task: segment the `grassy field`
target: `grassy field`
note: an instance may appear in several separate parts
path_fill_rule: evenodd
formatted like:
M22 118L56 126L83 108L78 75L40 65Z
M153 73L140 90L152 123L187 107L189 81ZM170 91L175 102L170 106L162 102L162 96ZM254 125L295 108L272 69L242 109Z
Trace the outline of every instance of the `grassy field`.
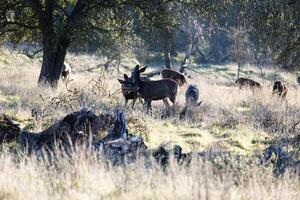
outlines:
M157 148L161 143L170 148L175 144L182 146L184 152L212 151L244 156L246 160L236 161L231 169L225 168L221 174L215 172L212 164L199 160L194 161L190 168L180 167L173 162L166 172L155 164L146 167L142 161L127 167L111 167L96 159L94 153L79 149L69 160L59 156L55 167L40 161L34 156L16 155L4 147L0 156L0 199L143 199L300 199L300 182L298 177L286 175L280 178L273 177L271 169L257 165L258 157L268 144L289 138L293 139L299 132L300 128L296 125L300 118L300 88L296 83L296 75L267 67L263 67L263 74L256 66L245 66L242 70L242 75L261 82L263 86L262 91L254 93L250 90L240 90L233 85L237 66L233 64L224 66L192 66L198 73L189 70L188 84L196 84L199 88L202 105L188 112L186 119L180 121L178 115L185 103L184 94L187 86L181 87L175 108L175 113L172 117L162 118L164 109L162 101L154 102L152 115L145 114L142 105L138 102L134 110L128 108L125 112L129 132L143 136L148 148ZM66 60L72 67L72 79L67 86L62 83L56 91L38 87L37 83L40 67L40 59L31 60L22 55L2 49L0 53L0 110L14 119L22 127L31 131L41 131L68 113L86 107L98 113L111 112L117 107L122 107L124 103L117 78L122 78L123 73L128 73L136 65L136 60L124 60L121 65L119 75L116 70L111 69L109 73L105 73L99 65L104 64L102 59L92 55L68 55ZM279 102L272 95L272 83L278 79L285 80L289 89L286 101ZM295 153L296 157L300 158L297 147L287 144L287 151ZM38 117L31 117L32 108L39 112ZM147 71L156 70L158 66L151 66Z

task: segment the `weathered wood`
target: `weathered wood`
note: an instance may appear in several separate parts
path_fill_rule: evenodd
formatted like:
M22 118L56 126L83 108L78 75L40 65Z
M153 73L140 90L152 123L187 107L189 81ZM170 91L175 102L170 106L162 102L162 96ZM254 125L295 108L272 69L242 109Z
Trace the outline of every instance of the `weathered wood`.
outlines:
M131 162L137 159L140 154L144 153L147 148L143 141L143 138L139 136L129 135L126 126L125 115L121 110L117 110L115 113L114 126L109 132L107 136L102 139L94 144L95 148L103 152L107 159L111 161L113 165L116 165Z
M293 158L293 156L289 153L283 150L282 147L277 144L272 144L265 149L262 156L260 160L260 165L265 165L271 158L274 153L275 155L275 160L273 163L273 174L276 176L280 176L284 174L285 172L289 170L291 172L300 176L300 160L297 160Z
M112 123L113 117L109 114L97 115L92 112L85 109L80 110L80 111L69 114L65 117L57 122L47 129L39 133L34 133L22 132L18 140L21 145L22 149L27 150L29 152L41 150L43 148L51 150L57 145L61 147L67 148L79 143L81 144L85 143L87 144L95 141L101 132L107 130Z
M18 126L12 122L10 118L5 115L0 115L0 139L2 143L15 141L19 143L23 151L30 153L43 153L42 149L48 152L58 149L68 150L78 144L87 145L103 153L107 159L111 161L114 165L134 161L142 153L144 153L147 148L140 136L129 135L126 126L125 114L120 110L116 110L114 117L109 114L97 115L94 113L85 109L80 110L80 111L69 114L57 122L47 129L38 133L22 132ZM98 138L100 133L109 130L107 135ZM109 128L113 123L113 126L110 130Z
M0 114L0 144L8 142L12 142L12 141L16 140L16 139L21 133L21 131L18 125L13 122L8 116L4 114Z

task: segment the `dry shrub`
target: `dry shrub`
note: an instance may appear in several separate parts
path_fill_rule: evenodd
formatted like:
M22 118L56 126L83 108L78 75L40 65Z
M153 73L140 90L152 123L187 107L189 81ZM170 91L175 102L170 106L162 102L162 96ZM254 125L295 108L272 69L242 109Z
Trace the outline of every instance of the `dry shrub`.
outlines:
M145 142L149 142L149 132L146 120L140 117L130 116L126 118L127 128L130 134L131 133L136 134L142 137L144 137L143 138Z
M252 115L254 122L253 122L257 127L258 128L262 128L267 131L272 133L283 134L296 134L300 129L299 125L300 121L300 110L296 107L291 106L289 105L285 102L276 102L278 103L265 104L257 103L252 109Z

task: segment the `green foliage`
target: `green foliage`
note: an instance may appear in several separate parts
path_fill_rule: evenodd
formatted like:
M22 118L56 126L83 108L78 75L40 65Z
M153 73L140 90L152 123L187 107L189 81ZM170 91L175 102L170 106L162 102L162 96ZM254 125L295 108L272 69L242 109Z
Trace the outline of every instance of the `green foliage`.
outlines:
M34 41L45 45L45 36L49 36L54 47L51 51L58 51L61 45L66 48L70 46L72 51L93 51L107 58L108 64L117 59L117 64L125 56L134 53L140 62L144 62L149 53L161 53L167 50L174 56L179 52L184 51L192 44L191 51L195 54L199 54L199 60L205 62L222 63L230 61L235 61L241 63L245 61L252 62L278 63L287 69L298 69L300 47L299 42L300 2L293 0L285 1L281 0L261 1L249 0L245 1L235 0L225 1L191 0L171 1L165 0L149 1L143 0L139 1L119 0L112 1L50 0L14 1L2 0L0 4L0 41L11 41L17 44L23 41Z

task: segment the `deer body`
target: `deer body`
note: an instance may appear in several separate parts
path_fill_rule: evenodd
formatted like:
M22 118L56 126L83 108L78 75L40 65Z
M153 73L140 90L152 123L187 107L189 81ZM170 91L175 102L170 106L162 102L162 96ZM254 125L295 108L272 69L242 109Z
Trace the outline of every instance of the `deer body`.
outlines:
M248 87L253 89L256 88L261 89L262 87L260 83L255 81L254 80L242 77L240 78L238 78L235 82L239 87L240 89L244 87Z
M277 94L279 98L285 99L287 95L288 89L285 83L281 81L275 81L273 87L273 95L276 94Z
M133 75L133 81L136 86L137 86L138 90L138 95L145 100L147 107L147 111L148 113L150 108L151 110L151 104L152 100L163 100L166 105L167 103L166 99L169 98L172 103L174 104L176 99L178 88L178 83L175 81L171 79L165 79L149 81L143 81L140 77L140 73L144 72L146 69L146 67L139 69L139 65L138 65L134 68Z
M197 105L198 103L199 95L199 91L196 85L189 85L188 89L187 89L185 94L186 104L189 105Z
M133 100L132 106L132 110L134 108L136 101L139 97L138 96L137 91L133 83L132 77L129 78L125 73L124 76L124 80L122 80L118 79L118 80L121 84L121 90L123 95L125 99L125 103L124 107L126 108L129 100ZM149 78L145 77L140 79L144 80L150 80ZM140 98L141 102L143 101Z
M199 90L197 86L195 85L189 85L188 89L186 90L185 97L186 101L185 106L181 112L180 115L181 120L183 118L184 118L189 107L197 107L201 105L202 101L201 100L198 104L199 94Z
M61 77L63 81L67 81L71 73L71 68L69 64L65 62L63 65L62 72L61 73Z
M169 78L174 80L175 81L180 85L178 86L181 86L187 83L186 79L184 74L181 73L171 69L163 69L161 72L162 77L165 78Z

